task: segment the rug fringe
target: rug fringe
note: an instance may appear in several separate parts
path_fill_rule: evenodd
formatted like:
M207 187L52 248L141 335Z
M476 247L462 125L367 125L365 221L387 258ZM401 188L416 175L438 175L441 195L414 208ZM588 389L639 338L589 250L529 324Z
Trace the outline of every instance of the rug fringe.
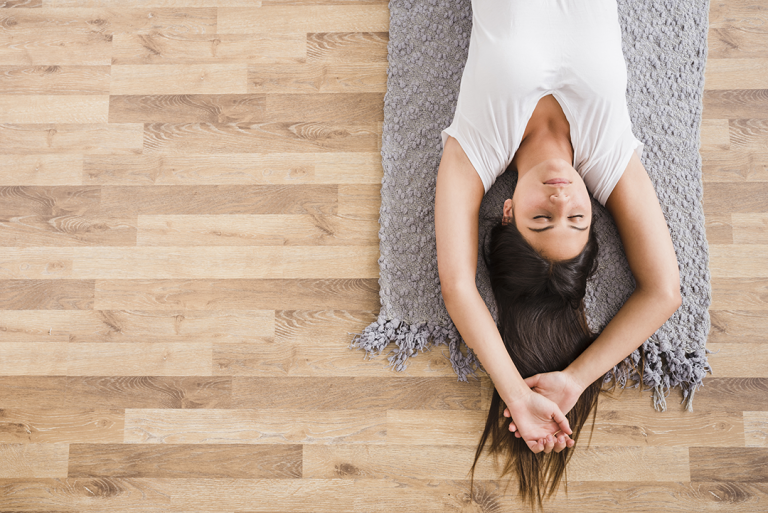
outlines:
M407 369L408 358L415 357L419 353L438 345L447 345L450 355L448 359L457 375L459 381L466 381L469 375L479 379L476 373L477 369L485 372L473 351L467 347L466 355L461 351L462 340L455 327L449 329L430 323L409 324L398 319L389 320L379 317L378 321L372 323L361 333L355 335L349 347L364 350L368 359L380 354L393 341L397 346L389 352L388 359L391 368L398 372Z
M473 351L463 341L455 326L448 328L427 322L412 324L396 319L388 319L380 317L361 332L354 335L349 347L365 351L365 358L379 356L390 343L395 342L395 347L387 355L390 368L401 373L407 368L408 359L439 345L447 345L450 354L448 358L459 380L466 382L469 375L479 380L476 370L485 371ZM680 365L680 359L647 351L641 366L641 349L649 350L650 346L636 350L607 373L604 378L604 383L613 383L609 390L617 385L621 388L637 388L642 383L637 369L643 368L642 384L645 391L651 391L654 409L663 412L667 409L667 398L675 386L680 386L683 396L682 403L687 411L693 411L692 405L694 394L702 384L703 376L713 372L705 357L709 350L704 349L701 355L690 356L686 375L688 379L679 383L672 383L668 372L661 371L671 365ZM654 343L649 340L644 345ZM461 347L466 348L466 355Z

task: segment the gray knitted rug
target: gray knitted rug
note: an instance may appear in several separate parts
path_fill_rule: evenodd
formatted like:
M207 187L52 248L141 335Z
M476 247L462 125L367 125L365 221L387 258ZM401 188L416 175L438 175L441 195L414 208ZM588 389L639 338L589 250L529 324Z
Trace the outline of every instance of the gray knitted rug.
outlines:
M380 214L380 318L355 337L350 346L365 350L368 356L379 354L392 342L388 360L395 370L404 370L408 359L435 345L447 344L452 365L461 381L480 368L479 361L461 339L442 302L436 259L433 206L436 176L442 152L440 132L452 122L472 27L471 0L391 0L388 82L385 100L382 151L384 173ZM666 0L650 2L617 1L628 73L627 100L635 134L645 145L642 161L655 187L672 236L679 264L683 303L676 313L643 345L606 375L606 381L615 378L621 387L639 377L635 369L642 356L646 364L642 382L653 394L654 407L665 411L669 389L679 386L687 409L692 409L692 398L709 368L705 344L709 330L710 278L702 206L701 160L698 151L706 56L709 0ZM600 248L598 272L589 284L585 301L590 328L597 333L603 329L635 288L612 217L593 200ZM503 200L512 195L516 178L512 171L501 176L485 197L481 209L480 246L477 285L495 319L496 308L482 256L488 229L498 218Z

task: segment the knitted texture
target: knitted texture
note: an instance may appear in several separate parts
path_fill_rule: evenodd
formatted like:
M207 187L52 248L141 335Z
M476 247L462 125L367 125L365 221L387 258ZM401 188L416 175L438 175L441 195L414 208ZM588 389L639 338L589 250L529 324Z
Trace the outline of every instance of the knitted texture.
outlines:
M482 368L453 325L442 300L436 260L434 206L436 175L442 153L440 134L452 121L469 43L472 21L471 0L390 0L387 92L385 97L382 154L384 172L380 216L380 318L355 337L350 346L365 350L369 356L379 354L394 341L388 360L394 369L403 371L409 358L434 345L447 344L451 363L461 381ZM635 136L645 144L642 161L653 183L670 230L679 265L683 303L671 318L637 350L606 375L606 382L615 378L621 387L638 378L636 370L642 356L645 364L642 383L653 391L654 407L664 411L669 389L680 386L687 409L691 410L693 395L709 368L705 346L709 329L710 279L702 206L701 160L698 151L707 45L709 0L617 1L622 34L622 47L628 70L626 98ZM605 209L593 199L599 245L598 270L588 284L585 305L590 328L598 334L630 296L635 287L614 222ZM500 219L503 200L512 196L516 179L513 172L502 174L484 198L480 217L480 253L477 276L478 289L496 320L496 309L483 257L489 228Z

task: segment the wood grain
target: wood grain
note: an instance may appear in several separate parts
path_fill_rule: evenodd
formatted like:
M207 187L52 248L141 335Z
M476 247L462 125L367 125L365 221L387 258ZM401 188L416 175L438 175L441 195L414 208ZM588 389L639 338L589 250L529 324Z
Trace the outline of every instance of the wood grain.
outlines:
M296 444L383 443L388 440L386 425L386 416L383 410L370 408L362 411L357 410L347 411L343 410L327 411L318 416L307 415L303 410L267 410L245 409L220 410L202 409L195 410L187 409L164 410L141 409L125 409L125 442L151 444L235 444L239 443L260 444Z
M253 309L307 310L318 307L332 309L352 305L365 309L379 309L378 284L375 279L288 279L260 280L239 278L228 280L202 279L178 280L97 280L95 287L94 307L102 310L137 309L168 310ZM347 324L342 320L341 324L333 313L330 322L319 316L317 321L292 326L304 326L303 331L308 338L320 324L332 325L327 330L337 335L338 330L347 328ZM279 312L276 316L276 331L283 337L289 328L285 326L296 316ZM368 323L369 314L362 319L352 314L354 324ZM342 313L338 316L344 318L350 314Z
M147 33L136 31L118 33L114 35L113 42L112 65L175 64L221 64L225 63L242 64L279 64L302 63L307 60L307 35L300 33L284 34L264 33L248 34L215 33L215 30L199 31L188 31L183 33L179 30L175 33L158 30L153 30Z
M5 150L10 153L19 154L133 154L142 152L144 140L143 126L139 124L8 124L0 125L0 137L3 141Z
M80 32L70 31L64 28L51 28L44 30L37 28L4 30L0 39L0 65L23 66L27 67L54 66L107 66L111 65L112 39L112 34L96 32Z
M768 246L757 244L738 244L727 245L713 244L709 246L710 254L710 269L713 276L727 278L745 278L749 277L762 278L768 277ZM742 259L739 266L732 265L735 259Z
M159 0L135 2L136 7L117 2L83 1L74 0L68 3L55 0L44 0L44 9L7 11L0 15L0 22L9 32L26 31L44 31L57 30L75 34L99 34L110 35L120 33L149 34L157 33L182 34L188 33L205 34L215 33L216 25L216 12L215 5L195 6L193 1L176 2ZM209 1L201 3L214 4Z
M384 4L371 4L369 5L280 5L262 6L261 9L221 7L218 11L218 32L235 34L272 32L277 33L314 32L387 32L389 28L389 10Z
M711 329L708 341L716 343L740 343L759 344L768 342L766 335L768 331L768 313L763 310L713 310L710 311Z
M310 63L298 65L289 64L281 65L260 65L254 64L248 66L248 93L287 93L291 92L304 93L329 93L334 92L357 93L386 93L387 71L386 63L379 62L370 64L348 63Z
M0 95L109 95L110 66L14 66L2 65L0 69Z
M141 215L138 220L137 245L148 246L331 246L378 246L378 238L374 235L379 224L375 220L350 218L336 215L325 215L266 214L262 215Z
M53 443L119 443L123 441L124 421L124 411L120 409L86 409L64 408L60 406L54 409L4 408L0 411L0 443L30 444Z
M746 483L755 482L764 483L768 481L768 449L762 448L726 448L694 447L690 449L691 471L691 481L741 482Z
M768 63L768 58L714 58L707 60L705 76L706 88L710 90L751 89L768 89L768 79L764 72Z
M11 444L1 443L0 448L0 461L4 463L0 468L0 478L62 478L67 476L68 444Z
M83 155L54 155L6 155L0 163L0 186L36 185L40 186L53 185L82 185Z
M247 66L243 63L236 64L186 64L174 65L170 64L144 65L112 65L110 89L111 94L143 94L147 95L168 94L241 94L246 92L247 86Z
M194 153L216 153L287 152L368 152L380 150L381 123L346 123L342 124L307 122L269 122L248 124L220 124L204 123L188 124L154 123L145 125L144 138L144 152L148 154L161 154L178 155Z
M480 390L478 385L459 382L451 378L414 378L400 377L384 379L378 378L354 377L338 378L331 382L324 378L299 377L277 378L266 378L237 376L233 377L232 400L233 408L280 409L297 408L310 412L375 408L387 409L432 410L478 410L480 405Z
M756 412L744 412L745 445L748 447L768 447L768 413L763 411Z
M93 308L95 282L91 280L0 280L0 309L5 310L89 310Z
M703 119L754 118L768 118L768 89L747 89L745 90L705 90L703 100Z
M387 59L387 45L389 41L389 32L340 32L336 31L329 33L308 33L306 40L306 61L311 62L330 62L334 63L369 62L381 62Z
M381 0L0 0L0 511L79 513L422 512L528 512L517 495L517 482L483 456L473 490L467 476L493 391L488 375L458 383L443 345L417 356L401 374L389 369L391 344L372 360L348 343L379 315L377 238L382 176L381 139L388 64L389 5ZM768 442L768 260L768 80L768 7L751 0L711 1L700 147L712 287L710 359L714 372L696 393L693 412L686 412L679 389L667 396L667 412L655 412L648 390L601 393L594 433L586 426L569 469L568 482L545 506L545 512L768 511L765 459Z
M332 185L158 185L154 186L105 186L97 188L101 191L99 212L113 216L140 215L201 215L308 214L333 214L337 213L338 193L337 187Z
M182 444L161 446L157 445L72 443L69 447L68 477L86 478L90 477L155 478L181 478L288 479L302 477L302 445L261 445L235 444L226 446L201 444L191 445Z
M713 152L701 151L703 159L702 164L703 182L763 182L768 181L768 152L756 150L745 150L737 148L732 151Z
M166 248L142 247L60 247L55 255L42 254L33 248L19 248L12 250L0 247L0 258L9 265L2 278L9 279L193 279L201 275L216 279L240 278L245 275L253 279L281 279L287 276L299 279L369 279L378 277L378 248L333 246L315 248L310 256L301 247L256 247L224 246L192 248L175 247L171 252Z
M0 318L8 334L23 333L43 341L64 334L70 342L107 343L156 342L170 342L177 343L216 339L222 342L241 342L253 337L274 335L274 311L242 309L228 310L197 310L193 311L173 310L56 310L18 310L0 311Z

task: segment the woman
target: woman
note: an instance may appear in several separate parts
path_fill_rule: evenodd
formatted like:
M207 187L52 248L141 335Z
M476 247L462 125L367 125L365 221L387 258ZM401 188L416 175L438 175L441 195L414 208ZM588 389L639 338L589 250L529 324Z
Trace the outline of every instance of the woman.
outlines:
M655 192L640 159L644 145L633 136L626 101L626 68L621 47L621 35L615 0L474 0L472 33L453 124L442 132L443 152L436 182L435 217L439 274L445 306L462 337L482 362L511 418L509 429L521 437L533 453L552 453L573 446L572 432L566 416L586 389L638 347L666 321L681 303L677 263L670 235ZM516 229L530 246L548 263L566 262L582 255L590 240L592 212L588 191L613 215L636 283L635 291L600 335L567 366L555 372L540 372L523 380L475 284L478 241L478 217L481 200L499 174L509 166L519 174L514 196L499 206L499 215L506 223L505 229Z

